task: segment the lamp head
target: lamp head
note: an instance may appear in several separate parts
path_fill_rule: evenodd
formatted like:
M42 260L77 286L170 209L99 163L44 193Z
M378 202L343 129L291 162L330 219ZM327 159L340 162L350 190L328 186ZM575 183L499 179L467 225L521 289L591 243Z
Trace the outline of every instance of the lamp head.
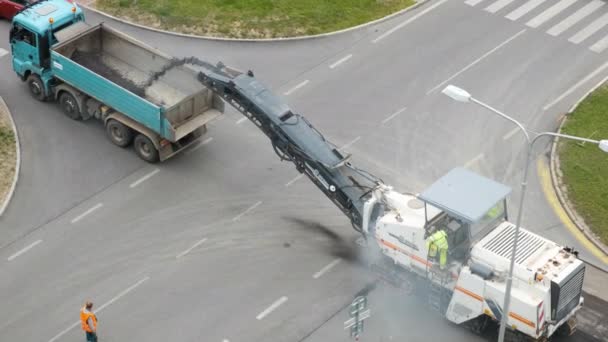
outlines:
M608 153L608 140L601 140L599 143L599 148L603 151Z
M447 87L442 90L442 93L459 102L462 102L466 103L470 101L471 97L471 96L468 92L463 89L460 88L453 85L448 85Z

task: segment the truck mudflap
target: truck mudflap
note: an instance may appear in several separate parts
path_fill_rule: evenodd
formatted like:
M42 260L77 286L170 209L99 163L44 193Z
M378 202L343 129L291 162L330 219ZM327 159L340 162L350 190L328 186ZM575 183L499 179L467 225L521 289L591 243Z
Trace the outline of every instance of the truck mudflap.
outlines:
M160 140L159 145L159 158L161 162L168 159L186 149L198 143L201 137L206 133L207 129L206 125L205 125L195 130L175 143L172 143L167 140Z

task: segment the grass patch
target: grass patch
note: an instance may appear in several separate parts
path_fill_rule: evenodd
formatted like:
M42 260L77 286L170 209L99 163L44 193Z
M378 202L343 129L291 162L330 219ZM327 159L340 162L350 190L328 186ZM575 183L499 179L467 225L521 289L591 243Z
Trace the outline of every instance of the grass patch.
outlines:
M16 154L15 137L8 120L7 114L0 107L0 205L2 204L12 184L16 165Z
M268 38L318 34L347 28L377 19L412 5L416 0L97 0L95 6L114 15L146 25L158 28L193 34L239 38Z
M566 142L562 139L558 149L563 177L568 192L568 196L577 211L585 221L604 243L608 243L608 154L602 152L595 144L583 144L570 141ZM604 85L584 100L574 113L568 119L563 128L563 133L594 139L602 139L608 137L608 86Z

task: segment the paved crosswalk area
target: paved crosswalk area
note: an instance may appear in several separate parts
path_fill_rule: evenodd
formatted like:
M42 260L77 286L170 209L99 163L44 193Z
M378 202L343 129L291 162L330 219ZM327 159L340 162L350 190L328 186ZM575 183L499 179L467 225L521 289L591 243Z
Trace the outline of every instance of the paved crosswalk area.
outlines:
M608 8L604 0L465 0L464 3L472 7L478 8L494 15L498 15L515 22L520 22L528 27L544 31L549 35L566 39L571 43L583 46L596 53L604 53L608 48Z

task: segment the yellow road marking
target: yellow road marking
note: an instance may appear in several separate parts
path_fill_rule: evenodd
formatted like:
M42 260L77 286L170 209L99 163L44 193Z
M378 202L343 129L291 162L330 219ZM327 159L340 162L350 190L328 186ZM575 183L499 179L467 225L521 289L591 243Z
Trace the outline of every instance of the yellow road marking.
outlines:
M544 194L548 202L560 220L568 230L587 250L604 263L608 265L608 257L588 239L585 236L572 221L562 206L554 190L551 178L549 167L543 162L542 158L539 158L537 162L537 168L541 186Z

